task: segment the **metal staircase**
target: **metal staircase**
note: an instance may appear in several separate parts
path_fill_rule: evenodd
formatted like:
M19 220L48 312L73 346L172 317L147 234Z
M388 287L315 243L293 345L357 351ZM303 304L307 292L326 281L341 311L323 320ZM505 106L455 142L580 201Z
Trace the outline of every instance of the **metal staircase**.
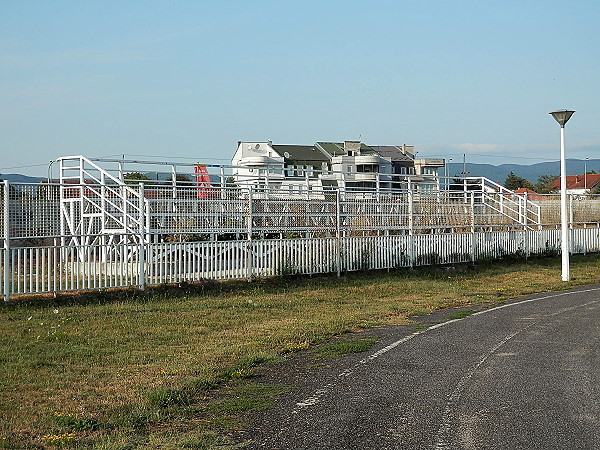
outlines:
M110 251L111 247L118 248L113 244L133 244L126 247L128 253L135 253L138 245L142 242L149 242L149 206L142 187L131 187L82 155L61 157L57 160L60 165L60 201L62 246L78 246L79 259L86 260L95 247L101 246L103 252Z
M454 195L463 195L465 200L473 201L480 226L485 226L487 221L490 225L500 223L518 225L528 229L538 229L541 225L541 217L540 206L529 199L527 194L518 194L508 189L503 186L484 177L465 177L460 180L462 191L455 191Z

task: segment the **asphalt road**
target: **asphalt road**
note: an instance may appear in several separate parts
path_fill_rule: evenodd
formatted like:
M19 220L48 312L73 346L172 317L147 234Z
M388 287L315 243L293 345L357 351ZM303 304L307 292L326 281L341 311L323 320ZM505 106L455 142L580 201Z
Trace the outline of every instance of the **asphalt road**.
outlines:
M435 325L424 331L415 331L415 327L388 327L372 331L381 337L380 343L369 352L341 358L322 367L308 356L281 368L272 381L293 383L299 388L280 400L275 407L257 416L254 426L247 437L254 442L249 448L266 449L595 449L600 449L600 286L591 286L567 292L542 294L525 298L496 308L483 310L468 317ZM447 311L427 320L434 321L449 315Z

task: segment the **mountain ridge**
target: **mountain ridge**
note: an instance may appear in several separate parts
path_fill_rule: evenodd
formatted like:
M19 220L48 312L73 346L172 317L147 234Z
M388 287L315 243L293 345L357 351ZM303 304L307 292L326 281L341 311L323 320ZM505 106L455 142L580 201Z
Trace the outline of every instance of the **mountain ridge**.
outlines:
M493 165L489 164L467 163L464 167L462 163L451 163L447 164L448 170L448 176L454 177L461 176L465 166L468 176L480 176L485 177L502 185L511 171L517 176L524 178L535 184L541 175L560 175L560 161L553 161L528 165L512 164ZM600 159L591 159L587 161L575 159L567 159L566 162L567 175L583 175L585 170L600 172ZM442 168L439 174L444 175L444 169Z
M478 177L485 177L502 185L511 171L517 176L524 178L533 183L536 183L540 175L552 175L559 176L560 172L560 161L552 161L550 162L536 163L531 165L515 164L504 164L498 165L475 163L467 163L464 167L462 163L447 163L448 174L447 175L442 167L439 172L440 176L461 177L464 169L466 167L467 176ZM583 175L585 170L600 173L600 159L591 159L587 161L575 159L566 159L567 175ZM11 174L0 174L0 180L6 180L17 183L37 183L47 178L43 177L37 177L13 173ZM157 173L147 173L150 179L164 178L166 177L157 177Z

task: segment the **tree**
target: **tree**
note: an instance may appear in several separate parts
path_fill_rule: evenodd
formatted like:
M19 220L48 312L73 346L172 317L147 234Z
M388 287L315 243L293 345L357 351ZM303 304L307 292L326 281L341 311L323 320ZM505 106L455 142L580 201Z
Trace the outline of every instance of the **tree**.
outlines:
M555 192L555 188L552 188L552 182L558 177L554 175L540 175L535 185L535 189L534 189L537 193L546 194Z
M507 189L514 191L518 189L523 188L531 190L535 189L534 185L529 181L524 178L520 177L516 175L511 171L505 180L504 185Z
M195 184L191 177L185 174L176 173L175 178L176 184L188 185L192 185ZM168 181L173 182L173 178L172 174Z
M148 176L138 172L131 172L123 175L123 178L126 184L137 184L141 181L151 181L151 180Z

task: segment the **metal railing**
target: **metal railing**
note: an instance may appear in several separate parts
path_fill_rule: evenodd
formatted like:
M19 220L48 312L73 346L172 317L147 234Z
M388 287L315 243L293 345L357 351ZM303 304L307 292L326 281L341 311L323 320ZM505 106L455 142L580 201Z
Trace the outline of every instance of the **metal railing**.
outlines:
M463 215L460 201L472 210L471 216L486 217L487 226L516 224L532 228L540 224L540 209L538 205L490 180L480 177L468 177L450 182L431 175L406 175L371 173L373 182L358 187L347 183L347 177L354 179L363 173L338 172L311 168L293 176L269 177L270 167L243 168L245 176L237 172L240 167L221 165L203 165L202 181L198 181L198 165L105 159L90 159L80 155L59 158L61 184L77 181L88 189L81 187L79 195L62 195L62 203L79 202L78 209L66 204L63 208L63 222L75 235L82 230L129 233L145 226L150 234L157 228L196 228L199 221L205 221L211 232L225 227L218 220L206 221L207 217L221 218L246 207L244 199L252 198L264 225L260 232L268 232L269 226L281 226L281 218L288 222L293 213L303 213L310 218L323 217L322 211L329 211L335 195L340 195L343 203L355 202L358 214L371 208L371 214L353 222L371 223L373 229L387 229L390 223L398 223L398 213L387 214L386 210L395 210L401 214L398 202L405 203L408 211L423 210L428 220L421 221L421 226L428 227L436 223L443 227L457 215ZM143 181L148 190L144 193L130 185L136 181L126 179L128 173L147 178L151 175L158 179ZM227 233L240 233L240 227L245 228L245 221L229 220L231 226ZM144 168L163 169L170 166L170 172L143 172ZM474 217L468 225L463 218L459 226L478 226ZM301 232L306 223L302 223L297 227L291 226L293 232ZM373 209L364 204L374 200L377 207ZM405 225L410 229L414 222L410 216ZM335 185L322 184L328 180L337 180ZM439 190L444 184L451 186L448 191ZM385 217L388 221L382 225L377 219ZM206 179L214 181L207 187ZM391 199L395 204L385 205ZM314 224L316 220L304 220Z
M398 189L330 189L293 191L254 185L239 186L226 179L200 191L194 182L144 182L132 185L107 173L98 165L80 161L80 165L65 166L63 182L24 184L4 182L0 197L2 290L5 300L21 295L115 288L207 280L246 279L295 273L311 274L464 262L513 254L554 253L560 248L560 236L557 229L559 201L555 196L539 196L522 200L516 194L484 187L485 179L462 180L463 190L429 191L410 181ZM600 197L571 196L569 201L571 224L570 236L572 252L600 252Z

